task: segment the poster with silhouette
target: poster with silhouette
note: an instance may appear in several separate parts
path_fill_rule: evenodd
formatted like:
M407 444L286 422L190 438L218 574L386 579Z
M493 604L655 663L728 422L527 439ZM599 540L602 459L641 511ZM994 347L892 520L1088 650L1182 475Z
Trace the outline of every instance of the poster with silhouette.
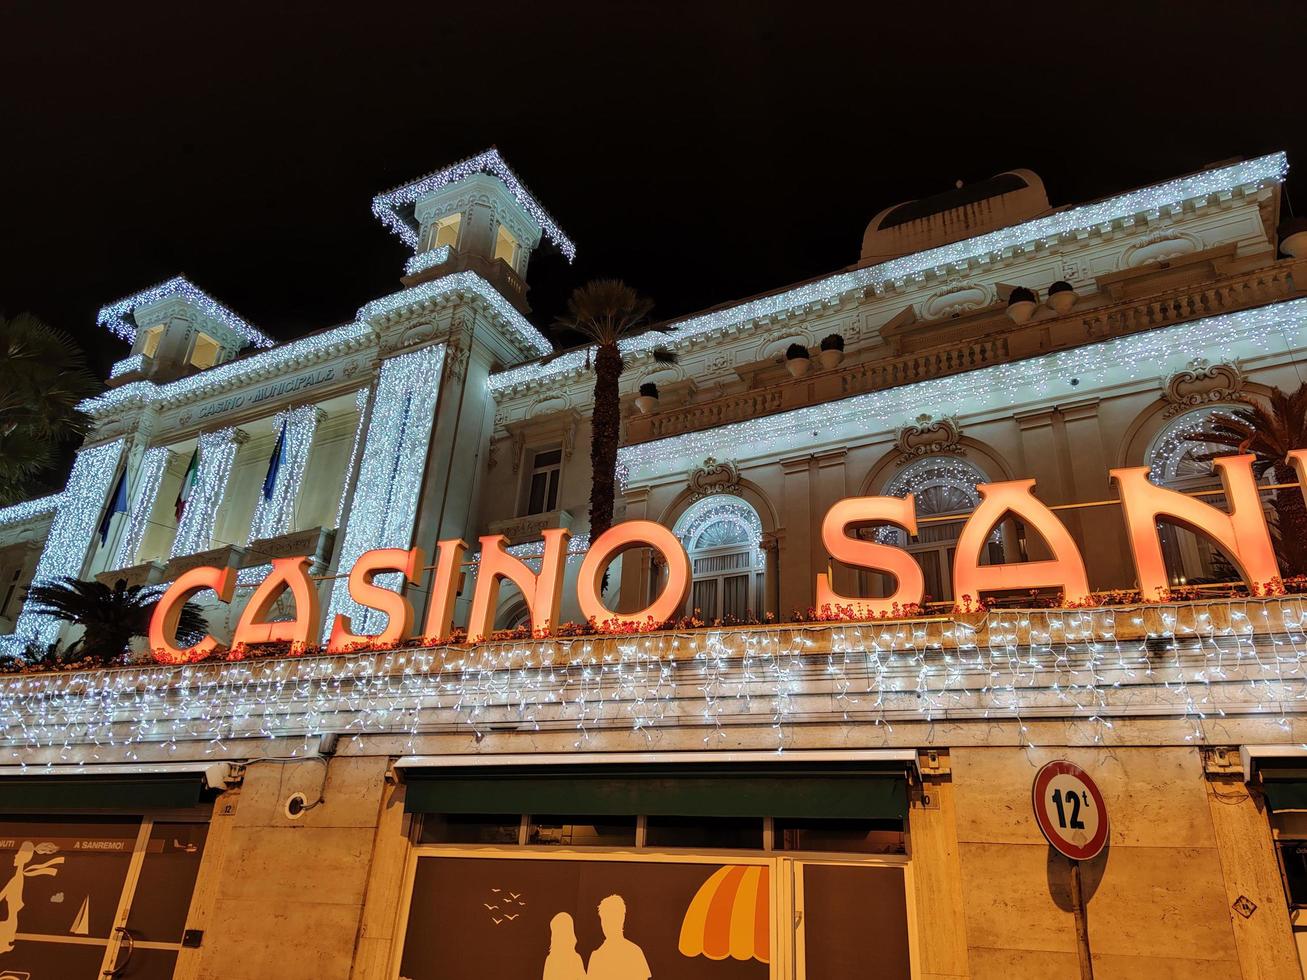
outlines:
M89 817L76 819L0 818L0 980L64 980L75 977L98 977L124 892L133 856L141 846L141 866L128 911L128 927L137 941L144 943L180 943L207 836L206 823L155 822L143 846L138 845L140 818ZM133 953L130 977L171 977L176 949L138 949Z
M59 980L66 977L97 977L128 871L140 823L137 819L42 820L38 819L0 819L0 978L7 973L36 980Z
M764 980L770 977L771 891L767 865L745 865L423 856L418 863L399 973L408 980L637 980Z

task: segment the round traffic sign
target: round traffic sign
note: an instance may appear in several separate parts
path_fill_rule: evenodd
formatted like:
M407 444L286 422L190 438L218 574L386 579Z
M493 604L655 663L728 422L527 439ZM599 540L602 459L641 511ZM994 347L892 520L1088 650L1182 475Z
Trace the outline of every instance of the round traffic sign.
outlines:
M1032 802L1038 826L1050 845L1067 857L1076 860L1088 860L1097 856L1105 845L1108 833L1108 815L1103 797L1095 782L1082 768L1068 761L1058 760L1046 764L1036 774L1032 788Z

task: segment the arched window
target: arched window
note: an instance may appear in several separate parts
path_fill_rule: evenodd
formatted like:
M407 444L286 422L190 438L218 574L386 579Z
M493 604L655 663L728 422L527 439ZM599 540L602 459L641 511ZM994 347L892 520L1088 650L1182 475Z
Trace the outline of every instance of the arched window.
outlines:
M952 576L956 544L966 518L981 502L975 484L991 482L989 478L977 467L965 460L949 456L931 456L909 463L885 484L881 495L901 497L914 494L919 535L911 537L898 528L883 525L874 532L877 540L902 547L914 555L922 567L926 594L933 601L953 600ZM862 584L868 595L886 595L890 584L878 573L863 573L866 580ZM989 563L1002 563L1003 557L1001 531L996 528L989 544ZM957 515L956 520L922 521L926 517L947 517Z
M732 496L714 495L697 500L677 520L674 530L690 557L693 576L692 588L686 611L689 616L695 612L707 621L743 621L760 615L763 599L765 557L760 548L762 525L757 513L747 502Z
M1148 450L1144 461L1150 468L1149 480L1158 485L1185 493L1220 488L1220 483L1211 462L1202 458L1208 453L1234 454L1231 448L1194 440L1190 437L1208 427L1214 418L1237 411L1241 406L1226 404L1200 408L1180 415L1170 421L1155 437ZM1239 577L1237 571L1209 540L1183 528L1163 523L1159 532L1169 577L1173 585L1182 585L1194 582L1231 580ZM1203 497L1204 502L1220 507L1226 506L1223 496Z

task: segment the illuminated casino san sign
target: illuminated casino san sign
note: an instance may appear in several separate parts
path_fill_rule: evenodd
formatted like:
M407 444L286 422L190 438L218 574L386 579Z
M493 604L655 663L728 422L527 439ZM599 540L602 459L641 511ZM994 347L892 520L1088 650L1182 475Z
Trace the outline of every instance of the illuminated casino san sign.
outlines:
M957 596L1031 589L1059 589L1070 606L1090 602L1090 588L1082 555L1063 523L1033 495L1034 479L977 485L981 504L968 516L956 545L952 589ZM1117 468L1109 472L1117 489L1142 596L1157 596L1169 586L1157 522L1178 523L1210 538L1226 553L1250 588L1263 586L1280 575L1249 454L1215 459L1229 511L1148 482L1148 467ZM618 630L671 621L683 610L693 580L690 559L672 530L651 521L637 520L617 524L594 541L583 557L576 585L576 598L583 618ZM335 616L326 652L341 653L366 645L387 646L418 636L430 644L452 637L455 600L467 544L460 540L438 541L428 611L420 633L414 631L414 610L408 597L374 583L376 575L402 573L410 584L419 585L427 567L424 549L378 549L364 553L349 571L348 591L356 604L384 613L388 623L379 634L357 635L347 614ZM848 566L889 574L897 580L894 594L880 599L836 593L828 573L816 575L816 606L850 606L866 618L882 617L923 602L926 593L921 567L900 547L852 536L853 529L883 523L917 534L914 498L859 497L840 500L827 511L821 526L822 541L831 558ZM480 562L467 628L467 641L477 643L492 633L501 582L514 582L527 602L533 630L548 633L559 623L570 532L565 529L544 530L544 549L538 573L509 552L503 535L482 536ZM310 556L273 559L271 570L243 608L231 646L273 643L307 646L323 635L318 590L309 574ZM163 662L182 663L207 657L220 646L210 635L191 647L177 647L176 630L184 603L201 591L212 589L223 603L233 601L237 569L200 566L181 575L161 598L150 623L150 645ZM652 548L662 554L668 574L660 594L648 607L632 613L614 613L603 604L600 587L606 569L621 553L634 548ZM1043 537L1053 558L1047 560L983 565L986 543L996 526L1010 514ZM293 620L268 622L274 603L289 590L297 611ZM1303 485L1307 487L1307 450L1294 450L1288 458Z

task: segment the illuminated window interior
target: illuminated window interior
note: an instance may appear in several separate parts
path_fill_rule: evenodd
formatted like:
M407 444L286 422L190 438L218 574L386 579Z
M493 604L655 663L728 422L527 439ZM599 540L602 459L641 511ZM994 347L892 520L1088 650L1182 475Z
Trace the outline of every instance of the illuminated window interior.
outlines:
M203 369L211 367L218 362L221 351L219 342L207 334L200 331L197 336L192 349L190 364L196 368Z
M510 265L514 265L518 247L517 239L501 224L497 232L495 258L502 259Z
M445 246L455 247L457 243L461 221L461 214L451 214L437 220L430 225L427 234L428 238L427 249Z
M142 331L139 353L151 358L155 357L165 329L165 325L159 324Z

